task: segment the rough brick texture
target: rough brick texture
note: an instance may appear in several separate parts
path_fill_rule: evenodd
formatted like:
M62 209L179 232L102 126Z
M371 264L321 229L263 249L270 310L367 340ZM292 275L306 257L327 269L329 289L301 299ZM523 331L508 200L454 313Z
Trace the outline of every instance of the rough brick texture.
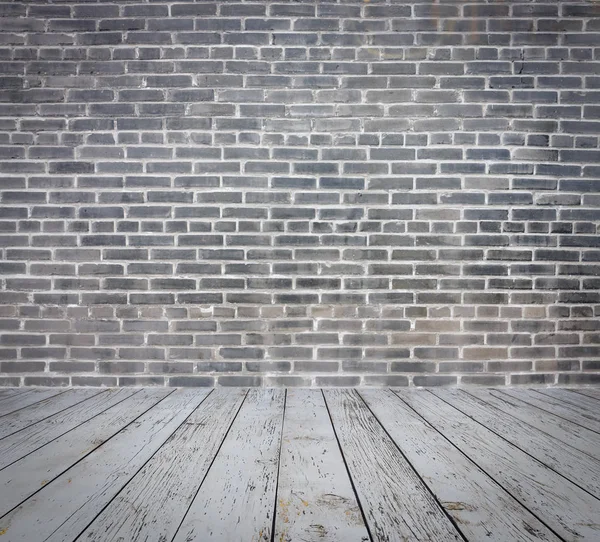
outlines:
M316 385L576 384L600 382L600 5L596 2L321 1L317 2L14 2L0 4L0 254L1 292L0 385Z

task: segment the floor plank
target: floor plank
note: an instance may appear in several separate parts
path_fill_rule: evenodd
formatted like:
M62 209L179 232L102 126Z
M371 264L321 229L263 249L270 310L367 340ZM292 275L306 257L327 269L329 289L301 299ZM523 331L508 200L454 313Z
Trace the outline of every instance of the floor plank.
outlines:
M21 394L9 397L1 402L0 403L0 417L3 417L13 413L21 409L25 408L52 397L65 393L68 390L57 388L55 389L33 389Z
M16 410L0 418L0 541L45 542L184 542L192 541L315 542L322 540L338 542L481 540L600 541L600 433L586 428L599 418L600 394L597 389L505 389L359 390L253 389L244 400L245 389L44 389L20 388L0 395L0 401Z
M285 389L253 389L249 393L199 491L172 542L184 542L212 540L227 541L270 541L272 531L285 396Z
M600 420L600 404L598 400L573 393L569 390L552 388L553 389L535 389L536 393L544 395L562 403L570 408L576 409L577 411L592 417L596 420Z
M10 435L42 420L60 412L76 404L101 393L100 389L73 389L61 394L39 402L10 414L3 417L0 427L0 439Z
M0 471L0 515L3 515L46 485L76 462L92 452L110 438L164 398L171 390L143 390L140 396L135 396L116 405L62 436Z
M523 451L532 456L542 463L596 496L600 499L600 462L570 446L530 426L516 424L502 415L502 412L461 390L431 390L434 394L464 413Z
M247 393L246 389L217 389L209 395L164 445L82 534L80 539L93 541L172 540L217 452Z
M403 402L391 390L358 390L366 403L425 482L451 517L467 540L474 542L489 540L500 542L525 541L560 541L558 537L517 501L505 491L422 418Z
M211 390L187 389L173 392L99 448L96 452L86 457L12 511L0 519L0 531L4 531L5 541L28 541L65 542L74 540L123 487L142 467L203 400Z
M0 440L0 470L65 434L111 407L140 391L128 388L106 390L85 401L79 403L63 411Z
M600 400L600 389L596 388L579 388L575 389L573 388L567 390L570 391L570 392L583 395L597 400Z
M289 389L287 394L277 494L278 503L275 530L275 540L283 542L301 541L306 542L318 542L325 540L333 542L366 541L370 539L339 448L321 391L306 389Z
M600 434L600 421L597 421L594 417L587 414L581 413L565 404L546 396L525 390L509 389L501 389L500 393L517 398L535 407L552 413L568 421L579 425Z
M427 391L411 391L403 390L397 394L514 497L525 506L557 534L569 542L584 540L597 542L600 538L600 524L594 520L598 517L599 505L598 500L553 471L434 395Z
M324 393L333 424L373 538L374 540L395 541L446 541L463 539L448 517L369 410L355 390L326 390Z
M5 399L24 393L28 389L26 388L0 388L0 402L4 400Z
M600 435L577 425L571 423L543 410L538 409L524 402L500 393L496 390L486 390L474 388L469 388L466 392L470 395L478 398L510 416L511 423L515 423L512 419L517 420L537 429L578 450L596 459L600 459Z

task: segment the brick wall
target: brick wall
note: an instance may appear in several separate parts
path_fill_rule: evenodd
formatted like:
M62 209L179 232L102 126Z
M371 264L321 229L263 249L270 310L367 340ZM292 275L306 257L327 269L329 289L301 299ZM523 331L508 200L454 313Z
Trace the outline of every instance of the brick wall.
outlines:
M592 2L365 2L330 2L16 2L0 4L0 273L0 385L297 385L580 384L600 381L600 150L600 4Z

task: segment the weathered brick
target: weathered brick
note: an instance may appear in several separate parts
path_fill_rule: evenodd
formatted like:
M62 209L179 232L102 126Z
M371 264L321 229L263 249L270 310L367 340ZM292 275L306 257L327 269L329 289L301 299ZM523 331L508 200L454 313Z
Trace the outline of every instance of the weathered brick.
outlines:
M600 66L591 47L598 42L598 9L584 4L385 4L186 2L95 6L68 1L57 4L2 4L0 28L10 49L0 80L0 216L0 273L3 277L2 352L15 384L82 385L486 385L593 382L598 294L598 160ZM60 376L13 376L48 369ZM65 361L74 355L87 361Z

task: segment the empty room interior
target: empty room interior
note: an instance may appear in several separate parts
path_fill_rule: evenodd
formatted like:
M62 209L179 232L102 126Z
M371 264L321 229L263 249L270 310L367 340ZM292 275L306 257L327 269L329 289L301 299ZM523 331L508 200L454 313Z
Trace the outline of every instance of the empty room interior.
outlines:
M0 0L0 542L600 542L600 0Z

